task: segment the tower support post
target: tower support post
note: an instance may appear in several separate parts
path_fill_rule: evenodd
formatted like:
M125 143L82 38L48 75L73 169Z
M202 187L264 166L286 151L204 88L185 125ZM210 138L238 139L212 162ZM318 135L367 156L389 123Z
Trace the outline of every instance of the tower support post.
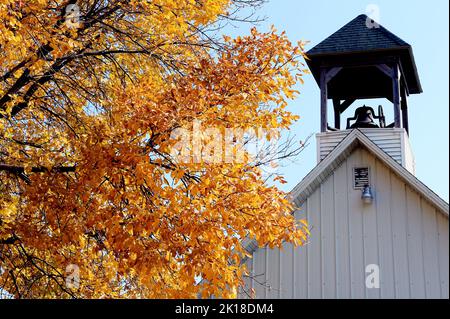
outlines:
M400 76L398 63L396 63L393 68L392 76L393 88L393 93L394 115L394 127L396 128L400 128L401 126L401 121L400 100Z
M321 132L326 132L327 130L327 122L328 124L327 115L327 101L328 97L327 82L327 70L324 68L322 68L320 76L320 81L321 101Z

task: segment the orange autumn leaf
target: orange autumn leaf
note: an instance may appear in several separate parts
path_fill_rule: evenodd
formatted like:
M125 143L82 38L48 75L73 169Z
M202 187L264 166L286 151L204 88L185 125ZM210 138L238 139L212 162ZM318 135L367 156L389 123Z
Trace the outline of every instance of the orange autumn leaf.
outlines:
M304 71L298 60L304 51L293 46L286 36L273 30L264 34L253 28L249 36L233 38L226 36L218 43L203 32L243 4L234 0L78 1L78 6L68 8L66 1L35 0L23 1L5 0L0 6L0 186L0 290L17 298L158 298L235 297L245 270L241 262L246 253L241 241L246 237L256 239L259 244L279 247L285 242L303 244L308 233L307 224L297 222L292 214L293 209L284 192L266 183L261 170L249 152L240 150L238 142L221 136L229 129L244 130L255 128L272 129L274 134L262 135L268 140L275 139L299 117L286 110L287 100L297 95L293 88ZM193 130L197 122L212 130L190 135L191 146L172 137L181 128ZM230 146L228 158L242 153L241 162L228 161L226 156L215 156ZM180 154L189 160L179 160L172 151L178 142L186 148ZM199 278L209 278L199 284Z

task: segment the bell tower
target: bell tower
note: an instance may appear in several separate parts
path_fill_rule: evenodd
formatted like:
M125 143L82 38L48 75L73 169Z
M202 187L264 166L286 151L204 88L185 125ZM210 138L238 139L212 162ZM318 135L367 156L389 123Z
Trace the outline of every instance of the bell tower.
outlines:
M409 142L408 104L407 99L410 94L420 94L422 90L415 63L412 49L410 45L380 25L376 24L365 15L360 15L306 53L307 63L320 89L320 96L321 132L317 135L318 147L318 158L319 162L354 129L358 129L388 154L414 174L414 160ZM383 105L359 105L353 117L347 118L343 124L342 114L352 105L363 99L380 99L386 99L387 107L393 107L393 118L386 119ZM332 101L334 116L333 123L328 117L329 101Z

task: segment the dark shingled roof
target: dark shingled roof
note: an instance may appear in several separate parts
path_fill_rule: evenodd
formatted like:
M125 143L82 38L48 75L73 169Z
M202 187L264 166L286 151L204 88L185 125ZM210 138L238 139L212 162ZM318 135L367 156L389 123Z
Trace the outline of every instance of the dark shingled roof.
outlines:
M367 21L372 22L368 16L364 14L361 14L330 36L306 53L309 56L320 54L341 53L345 53L376 50L385 49L392 49L410 47L410 45L380 25L378 27L368 28L366 24Z
M398 60L408 89L409 94L417 94L422 92L420 81L417 70L411 45L401 39L380 25L372 28L370 24L376 24L366 14L361 14L307 52L307 57L306 61L316 81L319 85L320 80L321 68L353 66L339 73L330 84L328 98L368 98L385 97L389 98L392 93L390 80L382 77L379 70L363 67L372 64L391 64ZM369 82L373 88L368 88Z

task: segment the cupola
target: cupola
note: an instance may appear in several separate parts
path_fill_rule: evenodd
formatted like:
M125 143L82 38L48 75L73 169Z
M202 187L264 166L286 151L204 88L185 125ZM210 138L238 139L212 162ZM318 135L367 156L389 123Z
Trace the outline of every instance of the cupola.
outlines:
M407 99L410 94L420 94L422 90L413 55L412 47L407 43L365 15L360 15L306 53L307 63L314 77L320 88L321 96L320 106L321 130L317 137L318 143L318 161L320 162L353 129L359 129L382 149L414 174L414 160L409 143L408 103ZM342 123L342 114L352 105L360 100L374 99L385 98L393 109L393 118L386 118L384 109L382 105L358 105L353 116L348 118ZM334 120L332 124L328 116L328 100L332 101L334 113Z

